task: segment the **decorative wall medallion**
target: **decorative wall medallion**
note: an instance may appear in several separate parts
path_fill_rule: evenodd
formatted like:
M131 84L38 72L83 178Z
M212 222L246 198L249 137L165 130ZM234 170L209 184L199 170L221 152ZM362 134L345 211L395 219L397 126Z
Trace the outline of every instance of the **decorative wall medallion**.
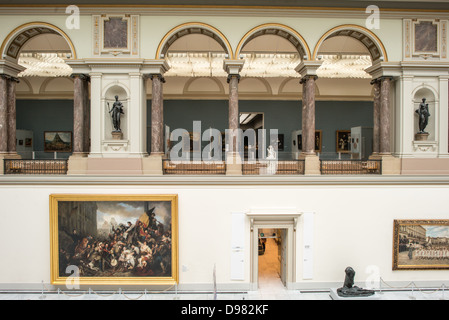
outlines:
M139 24L137 15L129 16L131 15L105 15L101 16L94 16L94 28L93 32L94 44L94 54L97 55L111 54L115 56L122 54L138 55L138 24Z
M413 23L413 40L414 38L413 53L415 55L430 55L439 56L440 52L439 48L440 30L440 23L433 20L419 20Z

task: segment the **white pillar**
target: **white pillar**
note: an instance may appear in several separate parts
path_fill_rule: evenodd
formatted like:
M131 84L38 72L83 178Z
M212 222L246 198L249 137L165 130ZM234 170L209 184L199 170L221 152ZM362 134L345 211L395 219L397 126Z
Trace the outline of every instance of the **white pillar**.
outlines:
M141 73L130 73L130 83L131 87L130 94L130 98L128 108L128 120L129 140L133 143L130 143L129 148L130 156L135 157L141 157L147 154L146 147L146 126L147 106L145 98L145 92L143 76Z
M449 109L449 87L448 79L449 81L449 76L439 76L439 87L440 91L439 104L439 141L438 152L440 158L449 158L449 152L448 148L449 140Z
M105 120L102 116L104 109L105 102L101 95L102 87L102 73L90 73L91 81L91 145L91 151L89 157L100 157L102 152L101 147L103 135L105 124Z

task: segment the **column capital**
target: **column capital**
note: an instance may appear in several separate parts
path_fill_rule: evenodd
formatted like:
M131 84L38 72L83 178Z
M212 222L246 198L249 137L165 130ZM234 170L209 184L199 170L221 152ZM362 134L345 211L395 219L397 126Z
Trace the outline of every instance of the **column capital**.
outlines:
M315 82L318 78L318 76L314 75L307 75L305 76L304 76L301 78L299 83L302 84L311 79L315 80Z
M225 59L223 62L223 69L230 75L238 75L242 69L245 61L243 60L233 60Z
M157 78L163 83L165 83L165 79L162 74L158 73L153 73L155 74L150 74L144 75L151 80L152 80L156 77Z
M88 81L89 83L90 79L90 76L88 74L80 73L73 73L69 76L72 78L80 78L81 80Z
M313 76L317 77L317 71L321 66L323 62L318 60L314 61L305 60L300 63L295 69L295 71L299 73L301 76L303 78L307 76Z
M241 76L238 74L229 74L227 78L227 82L228 84L233 77L237 78L238 81L240 81Z
M20 82L19 78L11 76L7 74L0 74L0 77L6 80L7 80L18 83Z

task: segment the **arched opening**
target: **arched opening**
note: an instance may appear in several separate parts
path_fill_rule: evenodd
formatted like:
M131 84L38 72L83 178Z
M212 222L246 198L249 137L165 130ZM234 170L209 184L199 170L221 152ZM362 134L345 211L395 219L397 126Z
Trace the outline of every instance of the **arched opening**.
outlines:
M322 65L317 71L318 78L317 83L320 93L317 97L316 108L316 130L321 130L322 135L321 139L322 143L320 157L322 159L366 159L373 153L373 128L374 124L373 113L373 87L371 83L372 77L365 70L377 60L386 60L387 56L378 39L360 27L352 26L340 26L329 31L319 40L314 53L315 58L322 61ZM351 131L359 133L360 129L363 135L360 140L363 146L359 142L357 149L352 148Z
M219 130L223 135L227 128L228 92L226 80L228 75L223 68L223 60L233 58L233 52L227 39L217 28L201 23L188 23L170 30L160 43L156 54L157 58L166 60L170 68L164 75L165 81L163 90L164 94L164 101L165 149L166 155L170 158L170 151L179 141L170 141L170 133L177 129L185 129L185 136L190 136L190 150L190 156L198 156L197 147L193 151L193 146L199 145L202 151L210 141L197 141L206 130L211 128ZM148 103L147 149L151 147L151 111L151 102L149 96ZM194 134L193 122L200 122L201 135ZM147 93L152 94L152 82L147 81Z
M73 151L73 108L74 86L71 78L72 70L65 62L66 59L76 58L76 53L73 44L65 33L55 26L46 23L39 22L23 25L12 31L2 44L2 54L26 69L18 74L18 81L27 85L16 85L16 119L17 153L21 155L23 159L67 159ZM60 148L56 145L59 141L48 141L52 137L57 137L64 140L64 148Z
M263 129L268 133L272 130L277 130L278 136L277 142L267 140L263 144L257 138L256 154L262 154L271 144L277 151L278 160L289 160L296 159L295 151L292 146L292 133L300 129L301 123L301 110L300 103L302 87L299 83L300 75L294 70L302 61L310 59L310 50L302 37L294 30L286 26L277 24L266 24L250 30L241 40L236 50L236 56L246 61L240 74L243 79L239 87L240 111L243 114L259 113L263 114ZM294 93L283 91L285 83L292 80ZM245 87L243 82L252 83L254 88ZM259 83L265 84L265 89L255 87Z

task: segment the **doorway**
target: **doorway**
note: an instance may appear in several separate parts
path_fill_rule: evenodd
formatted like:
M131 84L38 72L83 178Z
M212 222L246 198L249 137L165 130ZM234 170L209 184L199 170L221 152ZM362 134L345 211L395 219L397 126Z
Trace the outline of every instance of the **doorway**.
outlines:
M252 250L251 269L251 284L252 290L263 290L290 289L295 280L295 240L296 234L294 226L295 220L262 221L256 219L252 221L252 240L251 246Z
M287 228L272 229L260 228L258 231L258 279L259 289L269 289L282 288L286 287L286 282L287 240Z

